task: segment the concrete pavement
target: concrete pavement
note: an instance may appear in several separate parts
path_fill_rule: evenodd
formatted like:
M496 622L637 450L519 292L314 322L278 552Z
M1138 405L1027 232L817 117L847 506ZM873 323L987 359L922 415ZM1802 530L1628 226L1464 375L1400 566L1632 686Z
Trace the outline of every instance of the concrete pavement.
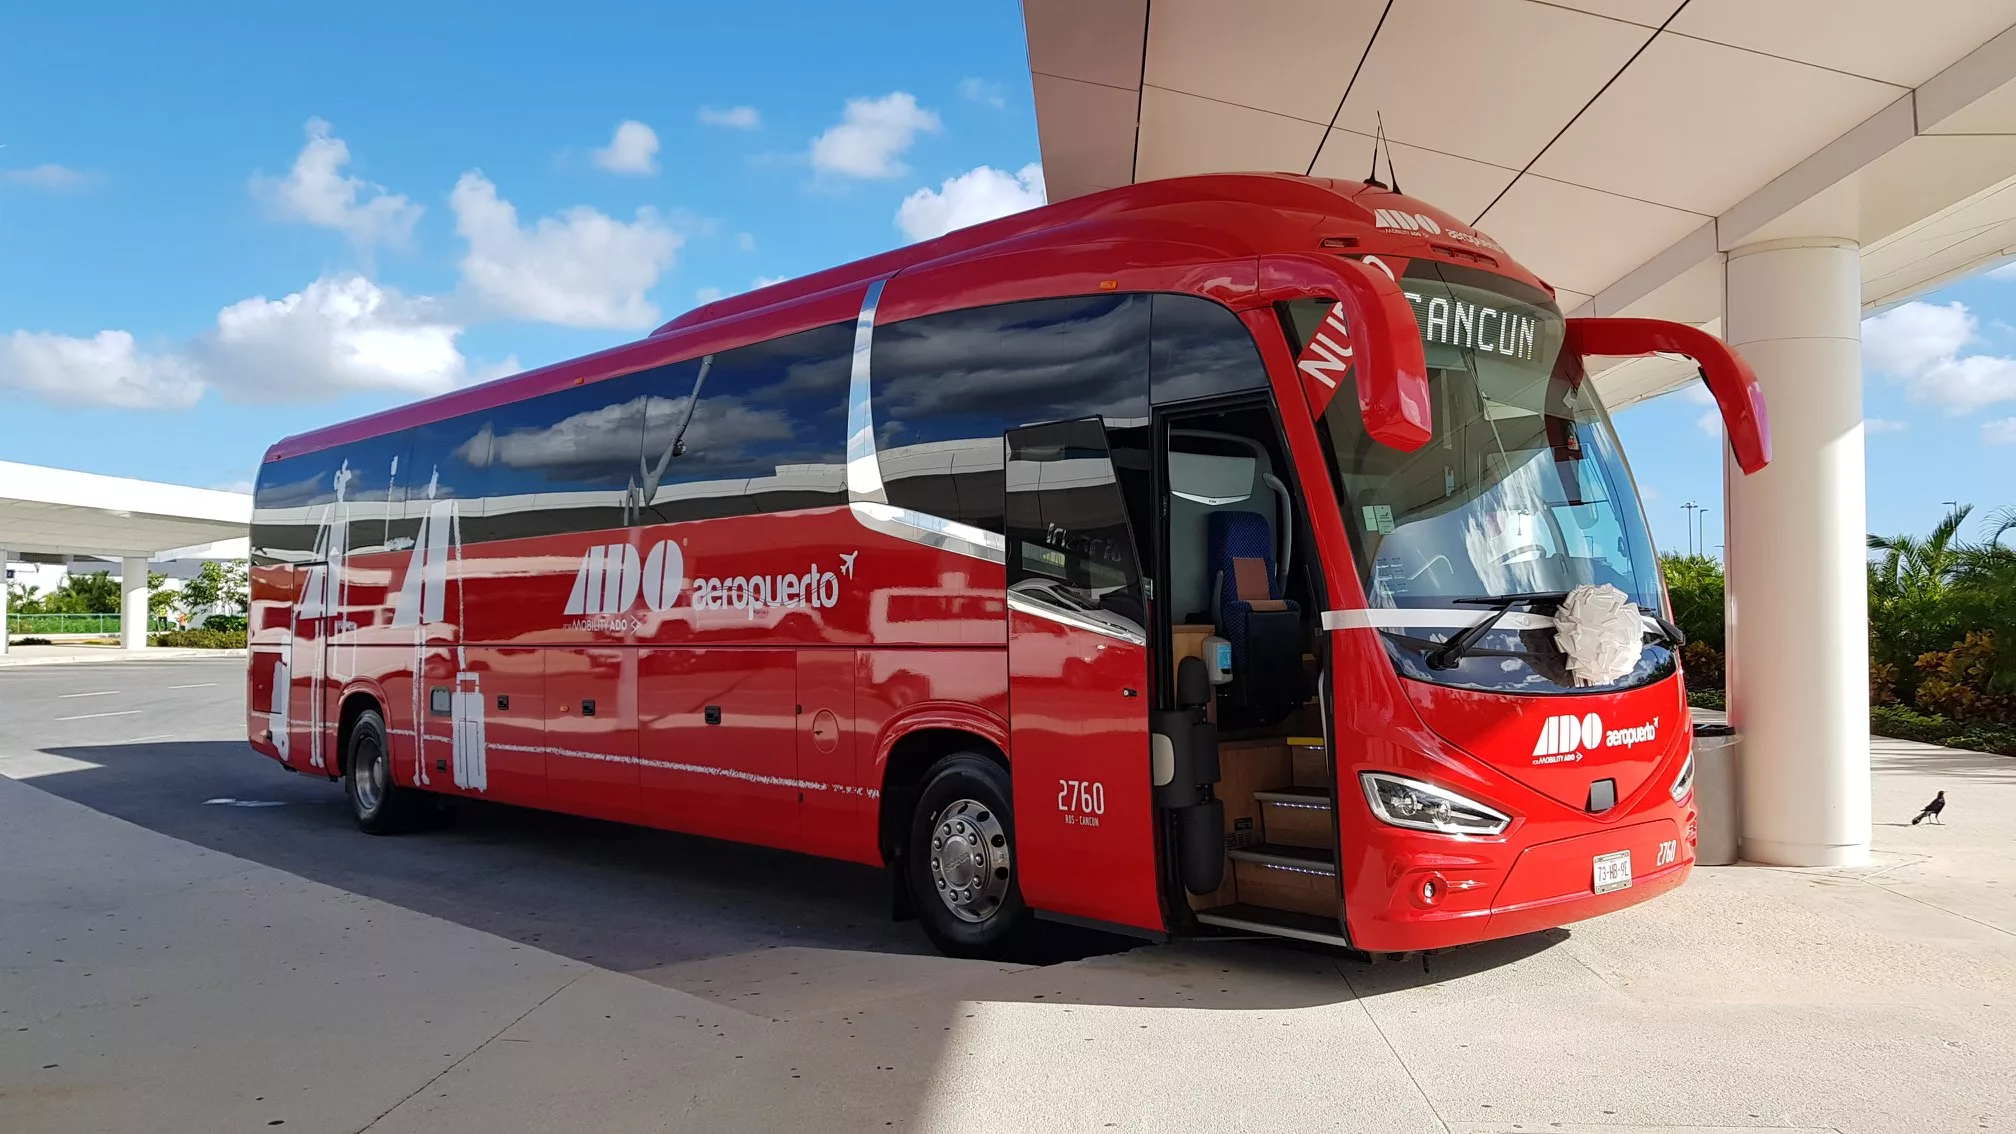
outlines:
M905 927L832 941L769 929L737 950L719 936L661 959L622 941L594 963L527 945L521 923L471 929L466 910L397 890L395 903L178 839L77 804L88 778L164 760L180 770L153 783L165 801L177 776L205 775L190 754L107 742L63 744L65 758L101 768L43 772L0 733L0 758L30 779L0 781L0 1131L308 1129L314 1131L624 1131L820 1129L1600 1132L2016 1130L2016 871L2006 853L2016 832L2016 760L1877 740L1877 862L1857 871L1708 868L1666 899L1564 930L1404 964L1363 965L1320 950L1239 940L1157 946L1038 967L979 964L891 951ZM481 863L533 872L500 843L509 826L422 840L425 855L389 860L418 878L434 861L443 887L488 885ZM240 839L253 854L320 824L307 795L333 787L283 776L284 807L187 807L272 829L272 843ZM639 917L732 918L670 876L662 896L640 886L613 895ZM1906 821L1940 787L1950 798L1943 827ZM159 829L171 823L125 796L102 796ZM590 936L619 939L625 931L581 908ZM356 850L405 842L354 837Z

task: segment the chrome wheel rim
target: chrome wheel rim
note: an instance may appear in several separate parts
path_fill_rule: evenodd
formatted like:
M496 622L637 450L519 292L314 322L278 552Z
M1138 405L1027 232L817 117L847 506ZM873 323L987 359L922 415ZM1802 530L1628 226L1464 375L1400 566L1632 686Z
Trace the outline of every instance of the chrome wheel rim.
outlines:
M998 911L1008 891L1011 874L1010 849L1001 817L991 808L971 799L958 799L939 811L933 822L929 864L938 896L950 911L963 922L976 923L986 921Z
M361 743L353 766L352 777L358 811L368 816L377 810L388 786L388 768L381 746L368 739Z

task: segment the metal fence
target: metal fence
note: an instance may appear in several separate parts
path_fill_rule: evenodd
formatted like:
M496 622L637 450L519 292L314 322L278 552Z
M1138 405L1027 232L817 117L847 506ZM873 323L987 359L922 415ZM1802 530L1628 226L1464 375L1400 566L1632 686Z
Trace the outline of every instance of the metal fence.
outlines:
M7 618L7 633L14 635L96 635L115 636L119 634L123 617L118 614L34 614L9 614ZM150 619L150 631L172 630L176 627L170 619L158 617Z

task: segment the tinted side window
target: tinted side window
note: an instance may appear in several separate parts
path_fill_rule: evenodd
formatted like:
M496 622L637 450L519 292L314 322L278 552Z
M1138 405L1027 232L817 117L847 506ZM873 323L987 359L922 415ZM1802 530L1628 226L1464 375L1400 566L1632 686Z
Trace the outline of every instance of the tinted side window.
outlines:
M1215 302L1196 296L1157 293L1152 299L1152 397L1157 405L1267 387L1267 376L1252 337L1234 313Z
M461 502L458 515L464 542L473 543L489 537L484 529L483 504L493 452L494 431L489 410L417 427L414 431L408 458L402 466L395 494L401 504L388 525L387 543L395 549L410 549L418 534L420 522L434 500L455 499Z
M262 465L255 488L251 541L252 557L261 563L297 563L315 558L317 537L325 508L335 500L334 476L337 466L336 453L321 451Z
M655 369L638 376L647 397L639 488L643 523L656 523L844 505L846 406L853 342L853 324L831 325Z
M631 375L592 383L497 407L450 455L473 468L486 468L487 493L481 526L483 539L508 539L619 528L630 522L630 503L639 484L645 401L639 376Z
M1139 422L1147 418L1148 296L1110 295L1030 301L950 312L877 327L871 359L871 402L881 474L889 503L996 532L1003 531L1003 432L1024 424L1097 417L1116 422Z
M348 518L346 554L366 554L386 550L388 517L404 498L403 480L411 472L407 454L412 438L411 431L362 440L337 451L341 455L337 476L341 483L339 497L345 506L342 511Z
M1007 433L1008 462L1006 472L1007 571L1009 595L1084 619L1109 632L1140 634L1145 623L1141 578L1124 497L1111 456L1106 431L1096 419L1020 428Z

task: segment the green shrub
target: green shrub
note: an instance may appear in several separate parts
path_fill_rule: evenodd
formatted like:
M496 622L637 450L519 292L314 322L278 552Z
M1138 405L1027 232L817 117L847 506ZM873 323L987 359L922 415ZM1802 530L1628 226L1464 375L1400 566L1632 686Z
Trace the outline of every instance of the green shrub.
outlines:
M1725 688L1725 663L1720 651L1705 642L1690 640L1682 649L1682 665L1689 690L1708 691L1718 691Z
M1688 692L1688 701L1691 706L1718 711L1726 711L1726 695L1722 690L1714 689L1690 690Z
M244 615L211 614L205 619L201 629L223 631L234 631L245 632L248 627L248 618Z
M49 638L29 636L12 640L12 644L18 646L46 646L54 644Z
M174 631L154 635L151 639L152 645L177 648L214 649L241 649L247 646L247 634L245 630L224 630L205 628L201 629Z

